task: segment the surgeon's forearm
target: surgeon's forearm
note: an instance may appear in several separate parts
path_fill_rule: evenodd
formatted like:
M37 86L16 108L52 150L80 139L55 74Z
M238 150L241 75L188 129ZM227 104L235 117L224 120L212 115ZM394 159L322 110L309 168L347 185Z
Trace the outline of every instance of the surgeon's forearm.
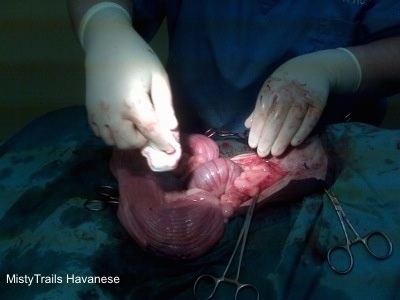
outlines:
M116 3L120 5L127 10L128 13L131 13L132 9L131 1L123 0L114 0L110 1L98 0L67 0L68 4L68 7L72 23L76 32L78 32L79 26L80 23L85 13L94 5L98 3L105 2L111 2Z
M349 47L348 48L357 58L361 66L362 72L362 81L357 93L362 95L371 96L381 95L382 96L388 96L400 92L400 37L393 37L380 40L367 44L361 46Z

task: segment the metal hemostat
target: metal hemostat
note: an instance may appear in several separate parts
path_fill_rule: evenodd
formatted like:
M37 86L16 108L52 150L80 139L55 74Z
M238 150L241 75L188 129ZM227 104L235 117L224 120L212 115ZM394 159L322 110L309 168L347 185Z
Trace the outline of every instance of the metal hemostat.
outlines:
M216 139L234 139L246 144L248 143L249 131L250 130L246 130L242 133L234 133L229 131L214 129L216 128L209 128L205 133L205 135L211 138Z
M213 128L209 128L204 134L209 137L213 139L217 144L220 150L220 157L229 158L233 157L239 154L255 152L255 150L249 147L248 143L249 129L241 133L234 133L229 131L221 130Z

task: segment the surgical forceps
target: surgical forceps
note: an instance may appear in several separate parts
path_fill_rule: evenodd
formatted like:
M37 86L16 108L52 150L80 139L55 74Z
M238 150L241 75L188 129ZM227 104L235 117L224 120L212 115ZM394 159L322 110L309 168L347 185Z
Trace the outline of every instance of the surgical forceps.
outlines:
M94 211L95 212L104 210L108 205L113 204L118 204L119 202L118 192L116 188L107 185L103 185L98 188L97 193L101 196L97 199L90 199L86 200L84 204L84 208L90 211Z
M235 298L233 299L238 299L239 292L243 289L250 289L254 291L257 300L259 299L259 294L258 289L254 286L250 284L245 284L238 281L240 272L243 255L245 246L254 209L259 197L258 193L253 199L247 211L245 219L236 244L233 252L225 269L223 273L220 277L216 277L212 275L202 275L198 277L194 285L193 290L194 295L197 300L202 299L206 300L211 299L214 295L220 283L226 283L231 284L236 286ZM236 275L234 279L226 277L227 272L230 267L234 257L240 244L241 246L237 268ZM201 282L205 283L212 282L214 286L211 292L208 296L204 298L200 296L199 291L200 284Z
M382 260L387 259L391 255L393 248L392 242L386 234L380 231L374 231L369 233L362 238L354 228L343 210L337 198L331 189L325 189L325 191L332 203L339 218L346 239L346 243L342 245L334 246L329 249L327 253L327 260L332 270L339 274L346 274L350 272L353 267L353 255L351 251L351 245L358 243L362 243L370 254L377 259ZM335 252L337 253L339 251L346 253L348 260L348 264L347 268L342 269L337 267L333 262L332 256ZM387 251L385 254L380 254L373 250L370 246L370 241L372 237L379 237L385 242ZM355 236L351 241L348 235L345 224L346 223L351 230Z
M213 128L209 128L204 134L210 138L235 139L243 143L247 144L249 135L249 130L246 130L242 133L235 133L228 131L220 130Z

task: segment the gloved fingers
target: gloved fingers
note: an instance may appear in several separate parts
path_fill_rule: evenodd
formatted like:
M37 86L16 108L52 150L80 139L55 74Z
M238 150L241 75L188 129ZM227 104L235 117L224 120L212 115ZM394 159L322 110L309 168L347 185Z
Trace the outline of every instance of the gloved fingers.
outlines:
M264 128L264 124L268 117L268 113L270 108L276 99L276 97L269 97L269 99L267 95L264 95L261 90L256 103L255 108L251 115L251 119L248 118L249 122L251 122L250 127L248 143L250 147L254 149L258 147L259 142ZM265 100L263 99L265 96Z
M145 145L146 141L147 141L145 137L136 129L133 123L129 120L122 120L115 124L110 127L112 136L117 147L117 148L121 149L140 148Z
M280 98L276 96L273 99L268 111L267 118L264 123L264 125L258 144L257 149L257 153L260 157L264 157L270 154L271 149L280 131L281 131L287 117L290 106L288 99ZM262 120L257 120L258 122Z
M172 100L171 92L169 82L166 74L164 75L158 74L152 76L151 95L154 107L155 112L160 123L168 129L173 130L177 129L178 124L173 107Z
M322 113L322 109L317 107L311 106L310 106L307 111L306 115L300 127L297 131L293 138L292 137L291 144L293 146L297 146L301 144L308 136L312 131L316 125Z
M254 111L245 121L245 127L250 128L249 139L249 146L252 148L257 148L258 155L262 157L269 155L278 156L282 154L289 145L297 146L303 142L313 129L318 121L324 108L329 90L329 86L322 75L317 76L313 73L309 76L304 76L299 79L286 78L286 71L281 73L277 71L276 77L272 76L267 79L262 87L258 96ZM294 71L289 74L295 76L298 65L294 64Z
M88 111L89 113L88 118L88 122L93 132L96 136L101 138L104 142L106 144L111 146L114 145L114 140L108 124L104 124L100 122L96 119L96 114L91 113L89 108Z
M271 154L274 156L278 156L284 153L284 152L290 144L293 138L296 134L301 126L307 114L307 109L308 105L306 101L297 101L292 104L286 117L285 121L280 130L271 148Z
M244 126L248 129L250 129L252 125L253 120L253 116L254 112L252 112L247 118L244 123Z
M139 92L141 88L132 88L135 93L131 96L131 100L126 104L126 108L124 110L124 118L132 121L140 132L144 137L152 142L152 144L160 150L169 153L173 153L175 150L169 141L170 136L166 136L166 131L160 123L154 109L149 96L145 91Z
M98 126L96 122L91 119L93 118L89 117L88 116L88 121L90 128L91 126L92 132L93 132L95 136L100 137L100 131Z
M107 145L111 146L115 144L114 138L113 138L111 130L108 124L104 124L106 125L98 126L99 132L99 134L102 139Z

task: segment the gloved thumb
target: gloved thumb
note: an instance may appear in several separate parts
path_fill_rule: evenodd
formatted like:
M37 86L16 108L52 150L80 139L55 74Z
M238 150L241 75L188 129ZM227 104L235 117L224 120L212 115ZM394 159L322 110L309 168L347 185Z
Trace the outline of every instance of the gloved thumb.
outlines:
M178 128L178 124L173 107L171 94L169 82L168 78L166 74L156 74L158 73L152 75L151 90L151 96L154 108L155 113L161 125L170 130L175 130Z
M179 136L178 132L171 132L171 136L172 138L168 140L173 147L174 147L175 151L171 153L168 153L159 149L153 142L149 141L147 145L141 150L141 154L146 158L148 164L152 171L159 172L169 171L176 168L181 157L181 146L179 142Z
M146 158L149 166L153 171L158 172L168 171L174 169L178 164L181 154L181 146L179 142L178 122L176 118L172 103L172 98L168 78L166 74L159 74L157 73L152 75L151 90L151 97L155 113L159 122L163 137L174 149L174 151L168 153L160 149L156 141L150 140L145 147L141 150L142 155Z

